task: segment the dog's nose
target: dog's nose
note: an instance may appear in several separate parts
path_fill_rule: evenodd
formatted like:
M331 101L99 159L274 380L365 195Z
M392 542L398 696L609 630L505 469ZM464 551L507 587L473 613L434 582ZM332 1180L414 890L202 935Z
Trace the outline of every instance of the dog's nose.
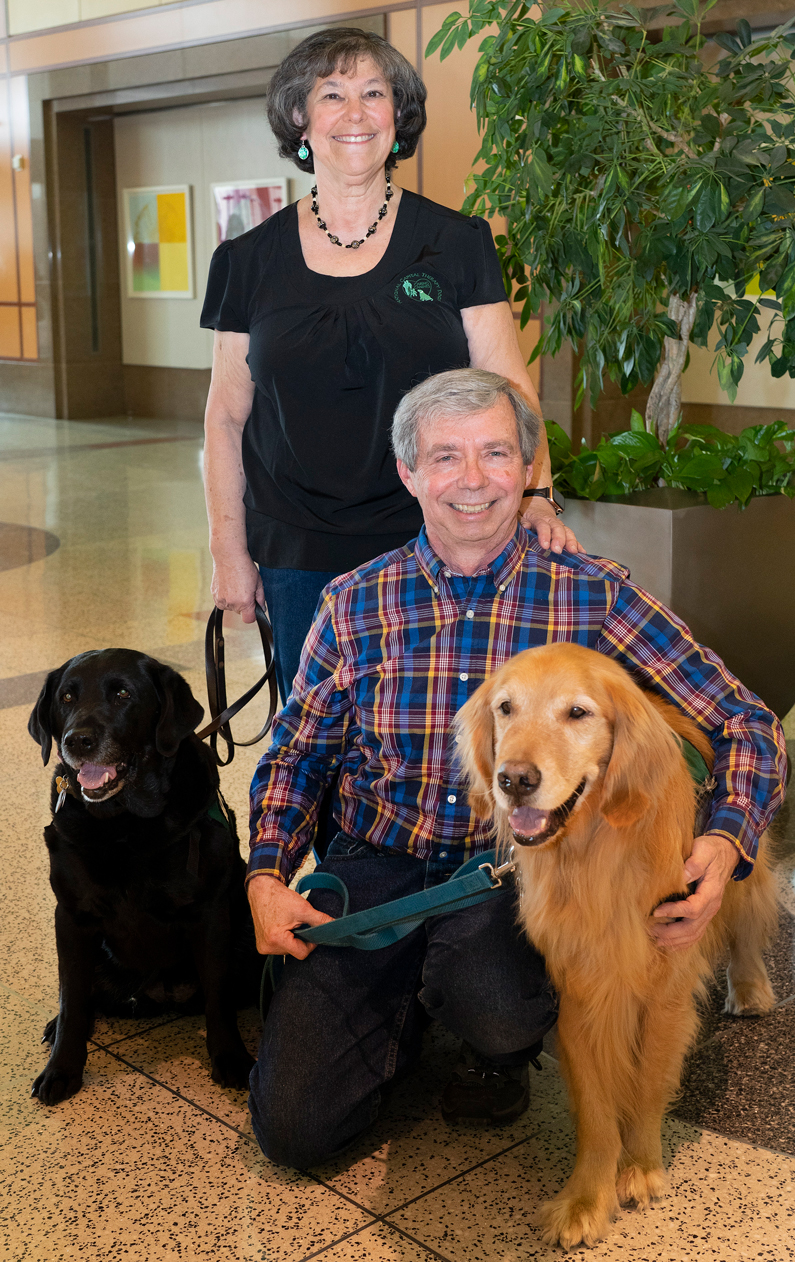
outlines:
M537 790L542 778L542 773L535 764L506 762L500 767L497 778L498 783L503 792L519 804Z
M71 730L62 737L62 743L71 754L82 756L89 754L97 746L97 738L94 732L87 728L77 728Z

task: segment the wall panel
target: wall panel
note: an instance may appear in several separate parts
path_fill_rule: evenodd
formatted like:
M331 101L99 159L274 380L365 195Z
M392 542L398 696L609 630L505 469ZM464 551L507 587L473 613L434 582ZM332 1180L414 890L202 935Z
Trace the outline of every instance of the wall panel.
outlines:
M9 29L11 34L43 30L65 24L79 22L81 17L79 0L7 0L7 6Z
M469 91L480 39L473 39L462 49L440 63L438 52L423 62L422 75L428 88L428 124L423 140L423 192L426 197L459 210L465 196L465 182L480 144L474 112L469 108ZM422 9L422 51L448 14L461 8L456 2L427 6Z
M22 337L22 358L34 360L38 358L38 343L36 313L35 306L21 307Z
M19 298L17 265L13 176L11 165L12 154L8 81L0 81L0 302L17 302ZM4 356L7 351L0 351Z
M392 45L417 69L418 23L416 9L409 9L387 14L387 37ZM396 180L403 187L414 192L421 192L419 170L423 141L421 137L418 153L412 158L400 162L397 169Z
M27 79L24 75L10 79L11 127L14 153L22 159L22 168L13 172L16 214L18 259L19 263L20 299L24 303L35 303L35 279L33 249L33 234L30 177L30 135Z
M1 305L0 310L0 358L19 358L21 354L20 324L19 307L15 305Z
M721 389L714 364L714 351L691 345L689 365L682 379L682 403L744 408L755 407L777 410L795 408L795 382L787 376L777 379L771 376L769 363L755 364L755 357L768 335L764 320L760 320L761 332L751 341L744 363L744 372L738 388L735 404L730 404L728 397ZM773 327L773 333L780 332L782 325L779 319ZM718 333L714 330L710 342L714 346L718 339Z

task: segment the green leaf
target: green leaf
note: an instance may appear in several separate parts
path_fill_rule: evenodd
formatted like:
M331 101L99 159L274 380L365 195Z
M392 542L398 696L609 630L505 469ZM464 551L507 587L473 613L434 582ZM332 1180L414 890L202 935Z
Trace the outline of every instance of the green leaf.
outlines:
M439 47L448 35L450 27L463 19L460 13L454 12L445 17L441 28L432 36L425 49L425 58L430 57Z
M572 53L581 56L585 54L589 51L591 43L591 34L590 29L586 26L582 26L574 35L571 42L571 47Z
M710 36L711 40L717 44L725 51L733 55L741 51L741 46L738 40L726 32L720 32Z
M588 64L584 56L575 52L572 57L572 61L574 72L579 78L584 79L587 77L588 69Z
M706 491L708 501L711 506L718 509L723 509L733 502L735 497L731 489L727 486L719 486L717 487L709 487Z
M695 225L700 232L707 232L715 223L718 201L718 189L711 183L707 183L704 188L695 211Z
M720 385L724 392L728 392L732 386L731 369L731 362L726 360L723 356L719 356L716 366Z
M723 485L741 502L747 502L750 498L754 491L754 479L749 471L741 468L728 475Z
M442 46L440 54L440 61L444 61L456 47L458 32L454 30L446 38Z
M644 418L634 407L631 412L630 424L632 432L645 432L646 428Z
M758 218L764 206L765 194L765 187L760 187L751 193L748 198L742 212L742 217L745 222L751 222Z
M752 31L748 21L740 17L736 22L736 28L738 37L743 48L747 48L752 41Z

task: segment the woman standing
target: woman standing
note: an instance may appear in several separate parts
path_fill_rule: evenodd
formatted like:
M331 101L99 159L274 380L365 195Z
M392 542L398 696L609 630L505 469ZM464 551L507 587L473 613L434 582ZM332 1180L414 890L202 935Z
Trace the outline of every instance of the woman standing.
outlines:
M332 578L409 541L422 525L418 507L398 477L389 438L392 415L404 393L428 375L469 365L503 374L539 409L519 347L489 226L392 185L391 172L399 159L412 156L425 123L425 88L411 65L381 37L355 29L338 27L308 37L281 63L269 87L268 116L282 153L315 177L313 192L244 235L220 245L213 258L201 324L215 331L212 381L206 412L205 482L214 570L212 590L216 605L253 620L255 602L267 603L274 629L280 694L287 697L320 592ZM533 467L534 495L523 502L523 520L545 548L579 550L573 534L556 520L546 439Z

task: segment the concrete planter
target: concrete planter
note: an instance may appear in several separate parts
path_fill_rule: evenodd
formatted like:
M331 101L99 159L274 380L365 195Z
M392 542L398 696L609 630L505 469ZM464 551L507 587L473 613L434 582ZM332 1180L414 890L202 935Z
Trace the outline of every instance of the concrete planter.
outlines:
M670 607L689 627L697 640L715 651L746 686L759 695L776 714L783 717L795 703L795 502L782 495L753 498L747 508L713 509L701 495L687 491L663 488L595 502L567 498L565 520L589 553L616 560L630 570L632 580Z

